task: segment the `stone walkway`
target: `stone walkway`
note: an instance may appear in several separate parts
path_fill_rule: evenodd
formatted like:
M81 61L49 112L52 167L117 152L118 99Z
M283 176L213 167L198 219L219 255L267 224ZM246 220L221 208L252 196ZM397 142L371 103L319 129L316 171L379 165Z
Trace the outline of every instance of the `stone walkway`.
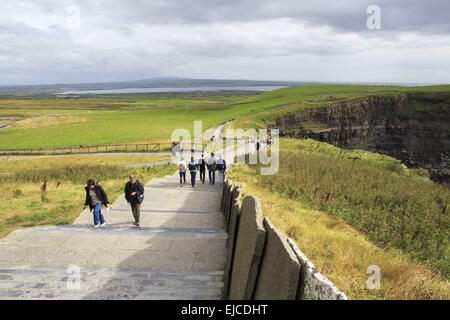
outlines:
M192 189L188 183L183 187L178 186L178 174L162 178L155 178L145 185L145 198L141 211L141 229L132 226L133 219L130 208L122 195L114 202L110 211L103 210L107 223L106 228L94 229L91 213L86 209L72 225L16 230L4 239L0 239L0 299L220 299L225 259L225 246L227 235L223 228L223 217L220 209L222 186L205 184ZM72 282L72 277L77 278L79 272L80 282Z

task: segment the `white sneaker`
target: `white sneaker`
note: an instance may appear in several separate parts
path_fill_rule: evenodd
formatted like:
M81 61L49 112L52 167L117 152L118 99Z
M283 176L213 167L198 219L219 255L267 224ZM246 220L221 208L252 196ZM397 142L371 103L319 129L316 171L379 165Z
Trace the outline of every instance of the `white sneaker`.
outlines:
M99 228L99 224L95 225L94 224L94 228Z
M106 223L107 222L105 222L101 224L100 227L105 227Z

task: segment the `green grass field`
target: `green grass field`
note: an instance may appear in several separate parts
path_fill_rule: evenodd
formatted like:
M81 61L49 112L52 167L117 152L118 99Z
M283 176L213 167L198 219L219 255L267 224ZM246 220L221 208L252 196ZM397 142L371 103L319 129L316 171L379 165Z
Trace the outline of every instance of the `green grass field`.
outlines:
M0 130L0 149L12 149L58 147L86 145L125 143L151 141L170 141L172 131L178 128L189 129L192 134L194 121L203 121L203 130L231 119L239 118L231 127L248 128L246 127L264 128L273 122L274 118L283 114L309 108L323 107L335 101L349 100L373 94L382 95L401 95L410 92L424 92L428 94L449 94L450 86L412 87L328 85L315 85L287 88L250 96L241 93L234 96L215 94L199 94L131 95L90 95L76 99L52 99L48 96L33 99L5 98L0 100L0 117L6 118L15 116L22 119L28 118L33 114L76 113L68 115L62 115L60 119L40 125L28 120L29 124L23 125L19 122L9 128Z

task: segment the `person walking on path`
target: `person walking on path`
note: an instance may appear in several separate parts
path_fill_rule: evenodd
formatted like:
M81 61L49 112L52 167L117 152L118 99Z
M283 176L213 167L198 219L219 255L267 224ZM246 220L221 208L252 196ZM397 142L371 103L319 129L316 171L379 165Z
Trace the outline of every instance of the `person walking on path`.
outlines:
M218 172L219 184L222 184L224 181L225 174L226 168L226 162L220 155L219 158L217 161L217 168Z
M110 206L107 195L101 185L95 183L94 180L91 179L87 181L87 186L85 187L86 193L86 198L83 209L85 209L89 205L91 211L93 211L94 225L95 228L104 227L106 223L103 215L101 211L102 206L105 205L108 209Z
M135 220L134 224L136 227L140 227L140 208L142 203L144 199L144 187L140 181L136 179L136 175L132 175L129 177L130 181L126 183L125 188L125 197L127 201L131 206L133 216Z
M207 161L207 166L209 174L209 184L215 185L215 178L216 164L216 160L214 157L214 153L211 153L211 159L210 157Z
M186 168L187 166L185 160L184 162L184 157L182 157L178 165L179 170L180 182L180 187L183 187L183 183L184 185L186 182ZM183 182L184 179L184 184Z
M203 185L205 182L205 178L206 166L206 162L204 158L204 153L202 153L200 160L199 158L198 164L200 175L200 181L202 181Z
M192 155L191 160L188 166L190 172L191 180L192 187L195 187L196 177L197 172L198 168L198 166L197 161L195 161L193 156Z

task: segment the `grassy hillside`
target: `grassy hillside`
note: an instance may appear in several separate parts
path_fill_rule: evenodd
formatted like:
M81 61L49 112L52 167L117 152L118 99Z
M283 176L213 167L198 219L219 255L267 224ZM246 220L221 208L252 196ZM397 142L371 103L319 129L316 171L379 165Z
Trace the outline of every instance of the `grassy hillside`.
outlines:
M362 151L344 151L330 145L310 140L297 140L281 139L280 150L280 168L278 174L271 176L259 175L259 165L238 165L232 168L229 178L238 183L243 184L245 192L261 197L265 212L278 227L295 240L299 246L318 268L352 298L409 299L433 299L448 298L449 256L449 220L447 204L450 200L450 191L430 181L423 170L412 170L404 168L398 161L389 157ZM365 288L366 268L372 264L380 266L382 275L382 289L378 291L369 291ZM442 279L435 274L442 273Z
M248 98L238 105L251 111L249 114L242 114L237 121L230 126L230 128L266 128L269 124L274 124L274 120L285 114L294 113L306 109L330 106L333 102L354 100L360 98L371 95L384 96L397 96L409 94L413 94L418 96L433 98L445 97L446 106L448 107L450 99L450 85L446 85L422 87L371 86L359 85L311 85L309 86L292 87L273 91L260 95ZM418 97L415 101L416 110L433 108L433 106L425 104Z

